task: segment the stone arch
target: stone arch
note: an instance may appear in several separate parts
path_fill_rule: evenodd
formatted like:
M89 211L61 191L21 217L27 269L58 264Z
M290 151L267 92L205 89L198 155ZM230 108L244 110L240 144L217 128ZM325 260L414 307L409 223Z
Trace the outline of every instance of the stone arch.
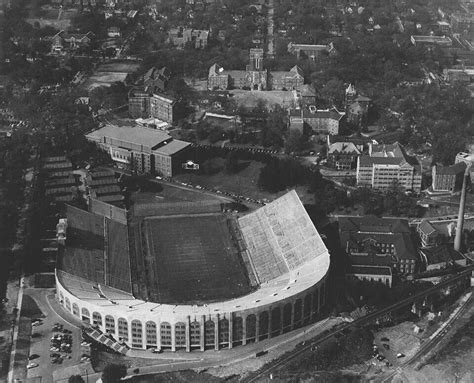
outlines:
M70 313L71 311L71 305L70 301L68 297L65 298L65 304L66 308Z
M93 325L101 327L103 325L102 321L102 317L100 313L96 312L93 312L92 317Z
M76 317L80 317L80 314L78 305L75 303L73 303L72 307L73 311L73 315L78 316Z
M307 294L304 299L304 304L303 319L303 323L305 323L309 322L310 318L311 308L312 298L311 294Z
M259 318L259 340L261 340L265 339L269 337L269 325L268 327L269 321L269 313L266 311L264 311L260 313Z
M241 317L235 316L234 318L233 316L232 327L232 340L234 345L238 345L242 344L243 334L243 318Z
M302 301L301 299L297 299L294 304L294 327L296 328L301 326L302 325L301 321L302 317Z
M170 323L166 322L162 322L160 325L160 333L161 343L162 347L171 347L172 343L171 327Z
M105 318L105 328L107 333L115 334L115 319L110 315L106 315Z
M292 308L292 304L290 303L286 303L283 309L283 323L282 327L283 333L285 333L291 330L291 322Z
M185 323L181 322L177 322L175 325L175 343L176 349L183 348L187 347L186 346L186 327Z
M89 324L90 322L90 313L88 309L84 307L81 310L81 320L84 322Z
M123 341L127 342L129 338L128 331L128 324L127 320L123 318L119 318L118 321L118 335Z
M251 314L247 316L246 321L246 333L247 343L255 342L256 332L256 316L253 314Z
M145 323L146 337L146 344L147 348L151 347L156 346L157 342L157 327L155 322L153 321L148 321Z
M282 321L281 311L280 307L276 307L272 309L271 314L271 332L270 336L273 337L279 335L281 332L282 326L281 319Z
M132 347L142 348L143 346L143 332L142 323L140 320L134 319L131 323L131 331Z
M194 321L190 323L190 346L193 347L200 347L201 337L201 327L199 322L198 321Z
M215 346L215 323L211 320L209 320L205 322L205 346L210 348Z
M218 325L219 345L224 345L228 344L229 340L229 323L228 319L224 318L223 318L219 320Z

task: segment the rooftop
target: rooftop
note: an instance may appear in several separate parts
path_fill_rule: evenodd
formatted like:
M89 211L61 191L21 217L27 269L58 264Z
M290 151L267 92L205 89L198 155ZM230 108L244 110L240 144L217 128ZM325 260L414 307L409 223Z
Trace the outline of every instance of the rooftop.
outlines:
M466 168L466 164L463 162L459 162L455 164L448 166L442 166L436 165L434 166L436 174L439 175L456 175L464 173Z
M148 147L153 147L165 141L172 139L172 137L163 131L139 126L133 127L121 127L114 125L107 125L86 135L86 137L94 141L102 142L104 137L106 137L117 140L136 144Z
M390 276L392 275L391 268L387 266L371 266L353 265L351 268L351 272L348 273L351 274L373 275L381 275Z

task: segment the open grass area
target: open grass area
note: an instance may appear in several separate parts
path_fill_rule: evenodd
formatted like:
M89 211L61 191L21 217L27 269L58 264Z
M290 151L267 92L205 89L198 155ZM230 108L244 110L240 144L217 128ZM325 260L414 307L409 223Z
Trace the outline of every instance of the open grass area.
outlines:
M146 272L150 274L148 283L154 284L149 289L154 298L161 302L197 302L231 298L246 294L250 289L245 270L239 262L239 255L237 250L232 244L225 216L218 214L182 217L156 218L149 218L144 221L144 228L152 261L147 261L145 265Z
M266 164L255 161L240 161L241 169L238 173L232 174L228 174L224 169L225 160L221 158L215 158L214 161L219 171L212 175L195 173L181 174L173 177L178 181L206 187L211 189L230 192L247 197L258 199L264 199L273 200L286 193L286 190L276 193L272 193L259 189L258 182L260 171ZM307 193L307 187L302 186L296 188L297 193L304 204L314 202L312 195Z

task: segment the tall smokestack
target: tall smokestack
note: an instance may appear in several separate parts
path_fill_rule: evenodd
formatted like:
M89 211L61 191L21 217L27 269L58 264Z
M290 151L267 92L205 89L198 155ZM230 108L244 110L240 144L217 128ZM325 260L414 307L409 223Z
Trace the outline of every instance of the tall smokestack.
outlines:
M456 234L454 242L454 250L460 251L461 245L462 235L464 220L464 216L465 204L467 181L469 175L470 167L471 166L467 166L464 175L460 203L456 230Z

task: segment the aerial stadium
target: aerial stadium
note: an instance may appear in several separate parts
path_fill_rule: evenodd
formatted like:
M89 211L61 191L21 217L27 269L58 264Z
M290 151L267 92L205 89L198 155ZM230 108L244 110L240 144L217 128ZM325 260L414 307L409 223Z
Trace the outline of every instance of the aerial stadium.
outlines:
M274 201L245 215L227 211L219 201L161 201L151 206L134 206L128 212L95 200L86 211L68 206L63 224L56 273L57 298L64 309L81 320L95 338L120 352L126 353L129 348L180 351L195 351L216 350L244 345L280 335L318 319L326 296L325 282L329 267L329 253L295 191L291 191Z

